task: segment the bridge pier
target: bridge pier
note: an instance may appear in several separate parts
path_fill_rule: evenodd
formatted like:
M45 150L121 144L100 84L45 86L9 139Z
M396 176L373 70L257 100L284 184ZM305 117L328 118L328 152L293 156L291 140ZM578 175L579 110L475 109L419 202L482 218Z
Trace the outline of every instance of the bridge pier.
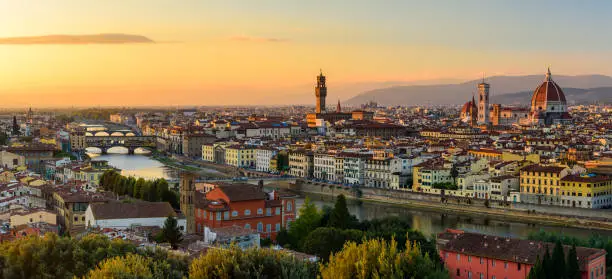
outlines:
M128 153L129 155L133 155L135 152L136 147L127 147L128 151Z
M99 147L101 151L101 154L104 155L108 154L108 148L106 147Z

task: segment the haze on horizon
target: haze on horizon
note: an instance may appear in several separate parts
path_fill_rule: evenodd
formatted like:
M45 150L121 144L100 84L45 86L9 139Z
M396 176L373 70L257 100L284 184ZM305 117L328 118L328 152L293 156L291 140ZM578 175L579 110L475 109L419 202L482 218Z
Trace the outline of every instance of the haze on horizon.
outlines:
M172 1L162 0L50 1L0 1L0 95L3 107L188 105L267 105L313 103L313 84L320 68L328 75L329 99L332 104L337 99L345 100L364 91L385 85L478 79L484 73L491 75L543 74L550 64L554 73L561 75L599 74L612 75L612 37L605 35L612 24L612 1L491 1L469 0L464 1L348 0L322 1L245 0L227 1L190 0ZM52 35L70 35L57 41Z

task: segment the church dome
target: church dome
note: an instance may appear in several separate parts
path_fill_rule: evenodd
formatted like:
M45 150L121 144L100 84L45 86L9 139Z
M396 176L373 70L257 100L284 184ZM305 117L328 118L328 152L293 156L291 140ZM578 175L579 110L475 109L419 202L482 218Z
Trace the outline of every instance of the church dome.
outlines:
M463 106L461 111L461 115L469 115L470 109L472 107L473 103L472 101L470 101L466 102Z
M552 80L551 76L550 69L549 69L546 75L545 81L536 88L534 92L532 97L531 104L532 109L541 110L546 110L548 104L554 103L558 103L565 104L566 100L565 96L561 88Z

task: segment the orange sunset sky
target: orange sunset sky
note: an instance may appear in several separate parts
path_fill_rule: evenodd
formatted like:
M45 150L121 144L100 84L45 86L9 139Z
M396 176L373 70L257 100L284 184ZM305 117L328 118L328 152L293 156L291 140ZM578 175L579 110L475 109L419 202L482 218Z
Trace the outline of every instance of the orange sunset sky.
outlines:
M543 74L546 66L552 65L557 74L612 74L609 36L601 36L612 23L606 12L611 10L607 2L592 2L576 7L573 1L368 1L364 0L306 1L109 0L99 1L65 0L0 0L0 98L4 107L191 105L250 105L305 104L313 102L313 85L320 68L328 75L329 98L345 100L363 91L390 84L426 83L460 81L479 78L483 72L489 75ZM34 43L23 38L53 35L93 35L102 33L128 34L148 37L156 43L98 43L78 44L55 41Z

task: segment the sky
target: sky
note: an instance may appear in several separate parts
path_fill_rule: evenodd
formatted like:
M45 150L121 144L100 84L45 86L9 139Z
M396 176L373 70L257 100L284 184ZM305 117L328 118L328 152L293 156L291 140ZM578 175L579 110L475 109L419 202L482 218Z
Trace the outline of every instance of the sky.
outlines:
M506 75L543 74L549 65L554 74L572 75L591 74L612 75L612 36L608 36L611 19L612 1L445 0L423 1L399 0L309 0L234 0L230 1L188 0L115 0L93 1L71 0L0 0L0 99L4 107L195 105L268 105L313 103L315 77L321 68L328 78L328 103L335 103L336 99L345 100L366 90L393 84L420 84L477 79L483 75ZM51 43L5 43L10 40L53 35L94 35L98 34L127 34L147 37L156 43L102 43L76 44L56 40Z

